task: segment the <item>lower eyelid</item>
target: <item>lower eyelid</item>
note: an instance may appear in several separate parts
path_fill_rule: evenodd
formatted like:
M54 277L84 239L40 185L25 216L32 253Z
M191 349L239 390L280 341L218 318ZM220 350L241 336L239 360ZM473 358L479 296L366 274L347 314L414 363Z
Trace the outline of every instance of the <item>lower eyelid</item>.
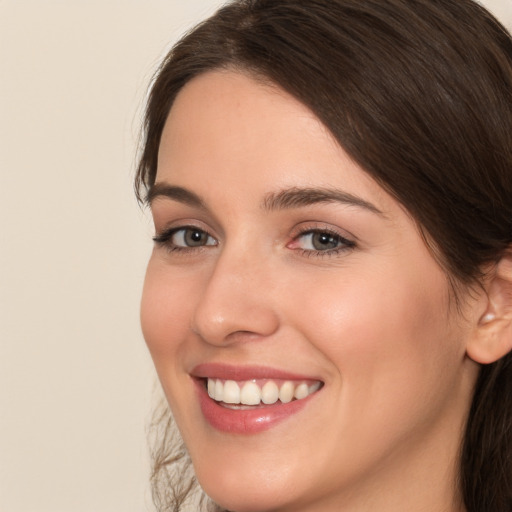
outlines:
M301 258L313 258L318 259L336 257L346 253L352 250L352 247L338 247L340 248L331 249L323 251L313 250L299 249L295 249L295 252L297 252Z

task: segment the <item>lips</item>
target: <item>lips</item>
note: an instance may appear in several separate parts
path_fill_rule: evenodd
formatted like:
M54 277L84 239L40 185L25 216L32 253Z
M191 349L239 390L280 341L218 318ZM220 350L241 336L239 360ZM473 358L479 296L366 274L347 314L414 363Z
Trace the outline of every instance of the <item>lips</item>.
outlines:
M201 364L192 371L202 413L210 425L223 432L246 434L253 434L267 430L300 411L314 398L323 385L322 380L264 367L238 367L215 364Z

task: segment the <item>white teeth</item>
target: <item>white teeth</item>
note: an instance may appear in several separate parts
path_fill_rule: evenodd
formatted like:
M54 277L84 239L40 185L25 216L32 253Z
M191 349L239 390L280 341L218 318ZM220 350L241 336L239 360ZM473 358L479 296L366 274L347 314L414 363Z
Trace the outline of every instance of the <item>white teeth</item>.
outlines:
M215 400L218 401L222 401L223 399L223 393L224 387L222 381L218 380L217 380L215 384Z
M272 381L268 381L263 387L261 391L261 401L265 404L272 404L278 401L279 395L279 389L276 383Z
M294 391L294 387L295 387L293 383L289 381L286 381L281 387L279 393L279 398L282 403L288 403L293 400Z
M223 400L225 403L234 404L240 404L240 395L241 397L240 389L238 385L235 381L229 380L224 383Z
M240 400L242 404L247 405L259 405L261 398L261 391L259 387L256 383L252 382L246 382L242 388L240 396Z
M207 384L208 394L210 398L215 399L215 395L216 381L212 379L208 379Z
M301 384L295 388L294 397L297 399L302 399L308 396L309 392L308 385L305 383Z
M321 385L321 383L319 382L317 382L315 383L309 387L309 394L313 394L315 392L320 389Z
M316 392L321 386L321 382L316 382L310 385L304 382L284 381L280 386L275 382L271 380L266 381L261 388L256 381L237 382L233 380L223 381L219 379L213 379L207 378L207 389L209 397L219 402L223 402L227 404L240 404L253 406L262 403L268 405L274 404L279 400L283 403L290 403L293 399L300 400Z

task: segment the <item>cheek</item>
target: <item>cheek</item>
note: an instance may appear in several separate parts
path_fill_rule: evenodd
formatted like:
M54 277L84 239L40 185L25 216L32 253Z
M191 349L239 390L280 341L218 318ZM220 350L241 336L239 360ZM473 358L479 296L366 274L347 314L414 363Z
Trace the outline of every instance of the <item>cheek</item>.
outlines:
M294 296L306 298L307 304L296 305L296 309L310 312L304 323L305 330L310 326L320 329L325 333L321 342L327 351L335 353L339 349L357 352L366 351L386 352L398 346L421 350L421 344L418 339L440 334L448 324L448 288L446 280L441 270L432 268L423 273L398 262L392 266L374 268L369 265L362 265L329 275L320 283L315 275L311 280L302 279L303 292ZM309 330L314 338L315 330Z
M339 400L342 416L349 412L367 418L367 426L376 421L384 422L392 421L395 414L401 414L404 410L413 411L422 405L444 399L446 389L450 387L465 352L449 326L447 283L441 271L435 267L422 278L412 267L407 273L407 267L399 265L385 271L366 267L365 273L347 272L343 278L312 287L310 283L303 283L310 290L319 290L314 293L298 293L298 297L308 297L308 304L297 305L297 310L309 311L308 318L300 325L307 337L330 362L335 382L340 383Z
M178 355L186 337L190 322L189 310L191 302L191 287L182 286L179 279L157 259L153 256L148 265L146 273L141 303L141 326L144 337L159 375L166 370L165 365L178 364Z
M323 464L339 467L339 459L356 460L351 470L364 474L377 460L384 461L398 451L427 444L433 439L433 432L450 432L458 427L466 405L461 386L462 364L464 353L454 331L450 328L447 312L448 303L446 282L443 275L435 272L430 274L428 285L412 271L407 275L398 267L396 272L358 274L354 271L342 281L326 283L322 286L308 289L322 291L309 296L308 303L297 307L310 313L301 326L302 331L329 363L332 405L329 409L331 428L329 435L336 455L326 455ZM339 472L347 470L344 465Z
M184 355L187 349L187 341L190 336L190 328L191 310L197 295L194 291L194 283L189 279L180 278L179 273L173 271L154 254L148 265L144 285L141 303L141 325L143 334L154 364L162 388L178 425L186 423L183 416L191 402L190 398L184 391L184 383L188 383L188 377L185 370Z

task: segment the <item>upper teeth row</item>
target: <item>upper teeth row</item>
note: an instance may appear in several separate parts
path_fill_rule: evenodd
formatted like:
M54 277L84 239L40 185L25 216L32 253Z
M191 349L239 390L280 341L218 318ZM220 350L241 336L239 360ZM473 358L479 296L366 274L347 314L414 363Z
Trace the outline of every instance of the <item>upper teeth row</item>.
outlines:
M294 399L302 399L320 389L321 382L316 382L310 386L306 383L298 383L291 381L286 381L279 386L273 381L267 381L261 388L255 381L248 381L240 385L235 381L231 380L223 381L219 379L213 379L207 378L207 384L208 394L212 399L230 404L258 405L261 402L265 404L272 404L276 403L278 399L283 403L287 403Z

